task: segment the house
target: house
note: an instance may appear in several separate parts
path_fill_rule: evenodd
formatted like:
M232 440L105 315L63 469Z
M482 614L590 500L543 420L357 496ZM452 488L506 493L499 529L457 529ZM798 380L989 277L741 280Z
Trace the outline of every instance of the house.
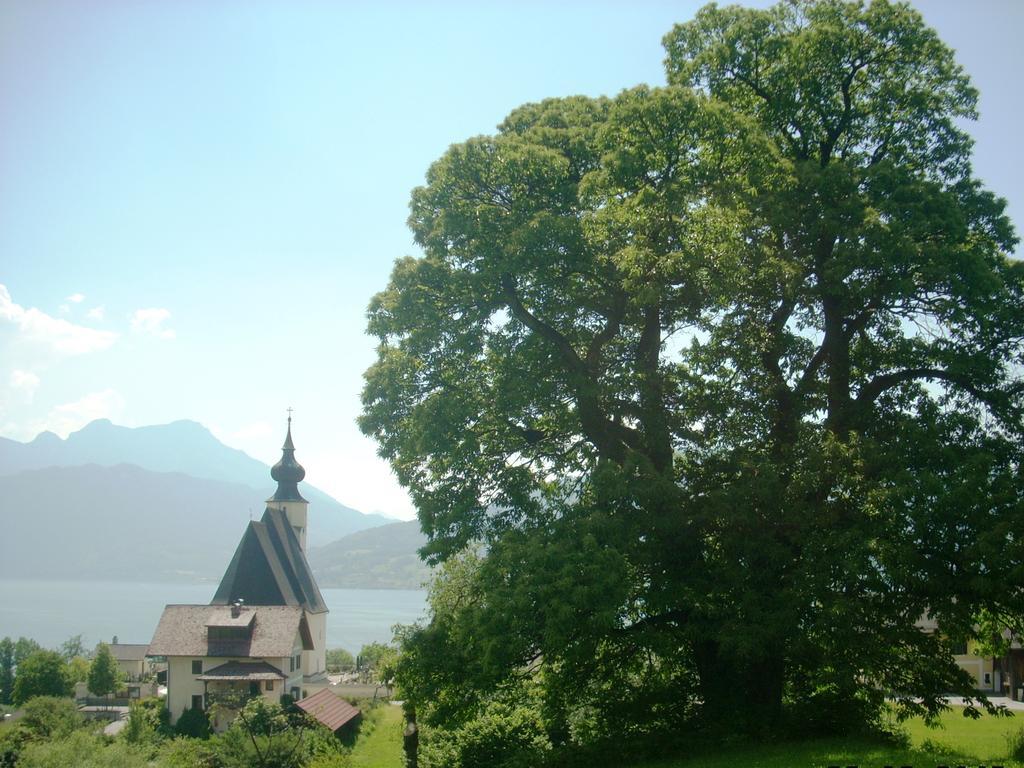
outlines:
M270 471L278 486L261 519L249 523L209 605L166 605L148 649L148 658L167 662L167 703L172 723L188 708L216 708L219 713L237 709L248 697L258 695L277 702L283 694L300 700L327 688L326 657L326 620L328 611L305 556L308 504L297 489L306 472L295 459L290 417L281 459ZM218 727L226 727L230 714L218 718Z
M146 659L148 644L136 644L114 643L108 645L111 654L117 663L124 680L128 682L138 682L154 673L152 662Z
M996 657L978 655L977 644L973 641L965 642L954 648L954 659L957 665L973 677L975 688L989 695L1006 696L1015 701L1024 701L1024 650L1019 639L1012 636L1008 630L1003 633L1006 640L1010 641L1007 653ZM940 631L938 624L932 617L926 614L917 623L918 627L929 633Z

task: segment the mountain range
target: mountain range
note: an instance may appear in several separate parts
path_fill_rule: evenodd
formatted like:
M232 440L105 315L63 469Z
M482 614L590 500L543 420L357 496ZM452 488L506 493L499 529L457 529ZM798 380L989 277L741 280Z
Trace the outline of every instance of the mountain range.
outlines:
M127 463L156 473L171 473L247 486L253 491L242 510L247 514L250 507L256 516L262 514L265 499L272 495L276 486L270 476L270 467L241 451L224 445L200 423L184 420L161 425L132 428L115 425L107 419L95 420L63 440L52 432L43 432L28 444L0 437L0 476L9 476L23 471L94 464L109 467ZM303 483L300 490L317 514L316 525L309 528L310 546L326 544L354 531L394 522L390 518L374 514L368 515L346 506L308 483ZM301 445L296 454L301 463Z
M31 578L138 579L220 579L250 517L258 518L275 487L267 465L221 443L202 425L189 421L130 429L100 419L63 439L46 432L26 444L0 437L0 493L7 511L0 520L0 576ZM305 482L299 488L310 502L309 553L324 568L324 586L419 587L422 567L414 551L422 545L417 524L397 524L382 515L367 515L344 505ZM363 533L382 525L382 536L365 536L343 545L350 534Z

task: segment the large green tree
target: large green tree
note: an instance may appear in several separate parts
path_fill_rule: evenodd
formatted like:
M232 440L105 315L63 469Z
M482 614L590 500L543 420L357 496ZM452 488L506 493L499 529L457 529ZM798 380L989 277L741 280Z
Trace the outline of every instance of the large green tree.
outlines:
M65 663L61 655L55 651L37 650L18 663L12 698L14 703L20 706L32 698L40 696L67 697L72 693L72 686L67 677Z
M972 691L951 658L950 642L972 635L978 612L1021 614L1024 576L1021 446L1024 268L1006 255L1016 243L1002 204L970 174L970 140L958 121L973 116L977 96L950 51L908 6L876 2L787 2L766 10L708 7L665 37L670 87L629 89L613 99L555 99L515 109L496 133L451 147L413 194L410 223L424 256L397 261L390 284L370 305L370 331L381 339L378 362L367 372L362 423L414 497L433 561L448 560L475 539L487 544L473 579L478 599L463 602L436 642L471 637L473 660L432 683L481 689L540 664L548 681L551 732L568 738L580 706L616 706L655 729L690 717L774 728L789 702L822 727L839 728L872 716L882 690L895 693L906 710L936 711L943 690ZM940 623L941 633L923 633L916 624L927 612Z

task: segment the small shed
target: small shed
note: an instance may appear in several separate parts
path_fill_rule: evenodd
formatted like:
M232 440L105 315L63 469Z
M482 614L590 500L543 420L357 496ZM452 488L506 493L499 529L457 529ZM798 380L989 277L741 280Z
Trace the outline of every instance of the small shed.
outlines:
M361 711L329 690L323 689L315 694L299 701L295 701L295 705L314 718L330 730L337 736L342 737L353 731L361 718Z

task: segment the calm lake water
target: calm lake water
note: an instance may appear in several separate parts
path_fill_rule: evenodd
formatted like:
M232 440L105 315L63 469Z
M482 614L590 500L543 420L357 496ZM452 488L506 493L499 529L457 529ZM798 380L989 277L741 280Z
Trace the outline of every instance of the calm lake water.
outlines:
M165 604L207 604L218 586L212 583L146 583L24 580L0 579L0 637L31 637L43 646L54 648L73 635L81 634L87 648L102 640L109 643L115 634L121 643L149 643ZM391 627L397 623L408 624L424 617L426 609L426 592L421 590L369 590L328 588L320 590L330 610L327 626L327 647L342 647L356 654L366 643L391 641Z

